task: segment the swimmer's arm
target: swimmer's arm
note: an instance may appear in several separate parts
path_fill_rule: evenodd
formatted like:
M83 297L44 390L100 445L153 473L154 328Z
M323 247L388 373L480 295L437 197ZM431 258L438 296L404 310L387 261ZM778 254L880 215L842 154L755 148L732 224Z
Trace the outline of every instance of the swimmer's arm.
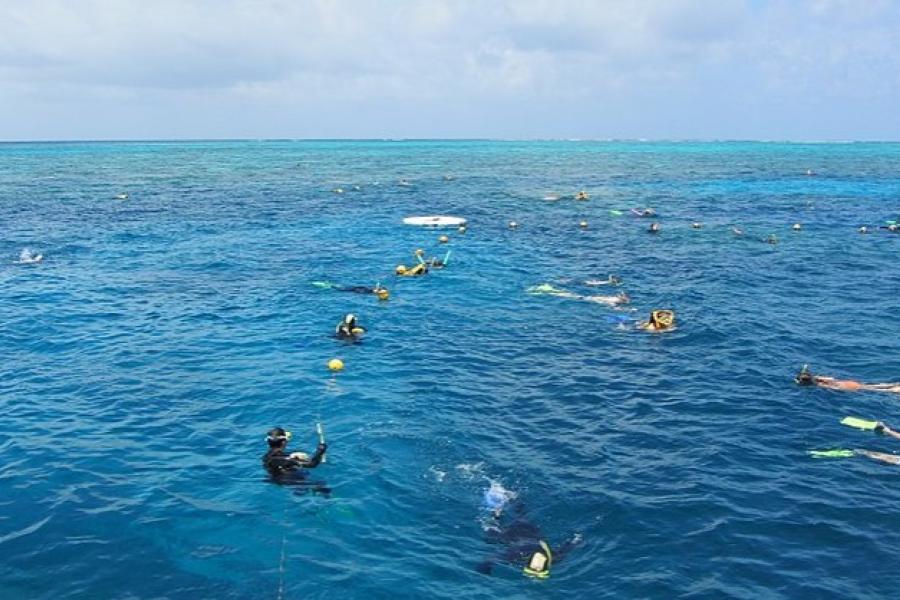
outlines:
M879 422L875 430L877 432L900 440L900 432L897 431L888 426L887 423Z
M315 468L320 464L327 449L327 444L321 442L317 447L314 455L310 458L304 460L298 459L293 459L297 464L299 466L303 468Z

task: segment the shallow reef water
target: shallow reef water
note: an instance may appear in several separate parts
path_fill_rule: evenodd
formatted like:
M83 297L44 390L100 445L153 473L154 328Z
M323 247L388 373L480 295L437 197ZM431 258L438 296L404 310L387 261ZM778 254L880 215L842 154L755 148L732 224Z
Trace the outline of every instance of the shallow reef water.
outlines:
M844 415L900 422L900 395L800 388L792 378L804 362L817 373L876 382L900 380L898 234L879 228L900 216L900 144L422 141L30 143L0 145L0 566L0 598L798 598L884 598L896 595L900 528L900 469L860 457L815 461L809 449L848 448L900 451L900 441L841 426ZM487 533L484 501L493 485L552 546L580 539L543 582L522 576L522 562L497 563L489 577L475 567L503 550ZM270 483L260 465L266 431L277 424L294 431L293 448L313 449L319 420L329 441L328 462L309 474L332 488L331 498ZM560 295L525 293L543 283L583 296L627 291L632 303L619 309ZM663 335L640 332L631 324L659 307L675 310L678 328ZM450 262L422 278L397 278L396 264L414 264L416 247ZM466 217L466 232L405 226L402 217L435 214ZM369 331L356 345L333 339L334 326L351 311ZM343 292L316 283L388 286L391 299ZM611 274L621 277L620 287L585 285ZM339 374L325 366L335 356L346 364ZM631 213L648 206L658 213L652 220ZM42 261L21 263L24 249Z

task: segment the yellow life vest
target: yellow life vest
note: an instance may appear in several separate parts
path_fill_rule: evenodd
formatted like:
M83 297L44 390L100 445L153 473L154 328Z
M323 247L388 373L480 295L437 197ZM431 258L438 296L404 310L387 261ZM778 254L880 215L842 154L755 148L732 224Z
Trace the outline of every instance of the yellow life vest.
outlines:
M552 554L548 544L544 541L540 539L539 544L543 551L536 551L529 560L528 564L524 567L523 572L526 576L541 579L547 579L550 575L550 569L552 565Z

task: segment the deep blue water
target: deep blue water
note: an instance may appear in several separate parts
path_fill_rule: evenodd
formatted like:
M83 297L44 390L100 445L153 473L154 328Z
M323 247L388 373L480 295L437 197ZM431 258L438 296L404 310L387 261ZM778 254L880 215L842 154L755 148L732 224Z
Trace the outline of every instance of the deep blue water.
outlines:
M900 451L900 442L840 426L843 415L900 422L900 396L797 388L791 378L804 361L818 372L870 381L900 380L898 234L855 232L900 216L900 144L492 142L200 142L0 144L0 597L6 598L724 598L884 598L896 595L900 546L900 469L862 458L812 460L807 449L841 447ZM497 565L491 577L476 572L476 565L499 550L486 539L482 494L492 481L516 493L530 520L553 546L577 535L583 540L542 582L523 578L520 565ZM278 424L294 431L294 447L312 449L317 419L326 424L329 462L311 473L334 489L331 499L270 484L260 464L266 430ZM616 311L593 303L524 293L532 284L549 283L580 293L612 293L579 282L619 273L639 318L662 306L676 310L679 329L659 336L615 326ZM420 280L397 280L391 272L417 248L443 256L436 231L401 225L404 215L451 214L470 219L465 235L450 229L451 265ZM347 311L356 312L370 331L361 344L347 345L329 336ZM383 282L393 293L389 301L315 287L323 279L352 286ZM653 237L629 207L656 208L663 232ZM15 264L23 247L45 256L40 265ZM325 366L332 356L344 359L346 370L334 377ZM570 199L581 188L593 195L586 203ZM571 196L556 202L542 200L548 191ZM774 232L777 246L759 241Z

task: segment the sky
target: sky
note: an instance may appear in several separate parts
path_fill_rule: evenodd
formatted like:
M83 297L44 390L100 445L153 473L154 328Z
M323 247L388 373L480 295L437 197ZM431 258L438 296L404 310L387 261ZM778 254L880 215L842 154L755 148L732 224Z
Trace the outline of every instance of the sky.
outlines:
M900 1L875 0L0 0L0 140L296 138L384 138L900 140Z

